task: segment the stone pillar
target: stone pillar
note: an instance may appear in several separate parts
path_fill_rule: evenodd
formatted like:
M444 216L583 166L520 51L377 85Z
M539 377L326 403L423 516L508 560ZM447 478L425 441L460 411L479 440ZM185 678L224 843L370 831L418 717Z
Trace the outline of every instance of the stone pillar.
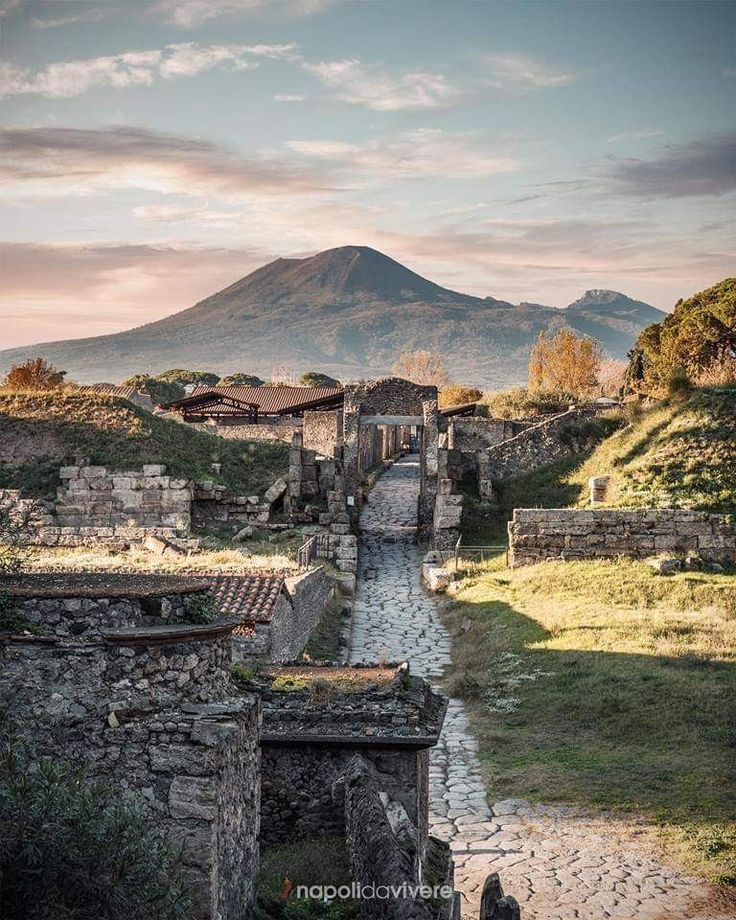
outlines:
M610 476L604 476L590 477L588 481L589 487L589 500L591 505L602 503L606 501L608 487L610 482Z

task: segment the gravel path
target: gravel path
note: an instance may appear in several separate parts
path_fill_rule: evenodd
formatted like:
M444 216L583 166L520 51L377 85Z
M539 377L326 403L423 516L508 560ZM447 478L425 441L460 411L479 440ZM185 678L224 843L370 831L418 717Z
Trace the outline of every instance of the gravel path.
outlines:
M531 805L518 799L488 804L475 742L461 701L451 699L441 739L430 759L430 832L450 842L455 855L457 889L463 893L463 918L477 918L482 883L490 872L499 871L504 889L521 903L523 920L735 920L736 909L717 905L718 896L710 886L665 865L644 838L644 832L631 823L587 816L567 807ZM361 516L358 585L350 642L351 663L410 659L412 673L438 678L449 661L451 643L432 598L423 591L420 578L420 551L415 541L419 472L418 457L408 456L396 463L377 483Z

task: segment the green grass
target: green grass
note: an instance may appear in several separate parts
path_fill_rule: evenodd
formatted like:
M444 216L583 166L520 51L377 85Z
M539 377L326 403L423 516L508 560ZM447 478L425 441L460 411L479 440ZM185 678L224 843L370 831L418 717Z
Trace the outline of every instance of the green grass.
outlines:
M736 751L736 585L733 577L688 572L664 579L640 563L618 560L602 562L550 563L509 572L498 561L460 583L444 614L454 636L453 664L447 688L467 700L472 722L479 736L482 760L492 798L519 797L537 801L566 803L642 816L663 833L670 847L690 865L722 883L736 884L736 780L733 767Z
M262 849L259 876L259 905L267 917L282 920L357 920L360 914L358 901L352 900L335 900L329 904L310 898L296 898L296 890L298 886L328 885L338 887L352 884L352 878L345 841L341 838L318 838ZM283 900L284 882L287 878L294 886L288 901Z
M504 544L508 541L507 525L516 507L564 507L576 503L581 493L580 485L570 482L569 478L590 455L591 450L574 454L546 467L503 482L494 482L494 498L490 501L480 501L474 488L466 483L463 487L464 501L462 523L463 542L469 545Z
M58 483L58 467L74 461L76 457L87 457L92 464L118 468L138 468L145 463L163 463L171 475L178 478L212 479L238 494L260 494L277 478L286 474L288 467L288 445L282 443L228 440L192 429L178 422L158 417L122 399L98 394L65 392L0 394L0 439L5 445L5 462L0 464L0 487L19 488L27 495L51 497ZM221 473L212 473L212 463L221 463ZM12 445L16 455L10 455L7 445Z
M671 398L635 415L628 427L604 441L569 479L570 484L578 486L583 503L588 476L611 475L607 505L636 507L679 507L728 514L736 514L736 387L719 387L702 389L685 398Z
M341 605L336 597L332 597L329 601L321 619L311 634L304 650L305 655L309 660L318 662L337 661L344 657L345 650L341 643L342 636L345 623Z

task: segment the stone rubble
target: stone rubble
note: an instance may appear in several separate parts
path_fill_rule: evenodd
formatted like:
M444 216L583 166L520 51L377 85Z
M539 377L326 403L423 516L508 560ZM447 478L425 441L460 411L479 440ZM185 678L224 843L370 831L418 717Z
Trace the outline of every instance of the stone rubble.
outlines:
M505 891L519 900L525 920L734 920L733 908L719 907L714 889L698 879L688 877L658 855L639 827L607 816L590 816L570 807L533 805L521 800L487 801L478 749L462 701L452 699L439 743L430 754L430 833L449 842L455 857L455 885L463 894L462 920L476 919L484 882L489 873L498 871ZM361 515L357 595L350 639L350 663L410 660L412 673L439 679L450 658L451 640L439 617L434 601L423 591L420 577L421 555L415 540L419 465L414 455L398 461L376 484Z

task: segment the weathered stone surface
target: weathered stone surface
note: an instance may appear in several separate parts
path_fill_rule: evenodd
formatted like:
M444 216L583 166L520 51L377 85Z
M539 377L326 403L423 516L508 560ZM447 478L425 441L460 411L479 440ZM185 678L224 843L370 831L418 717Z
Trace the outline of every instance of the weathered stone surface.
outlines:
M576 559L622 556L644 559L656 553L675 554L690 554L694 551L705 561L719 564L736 562L736 526L724 516L674 509L516 509L509 525L510 549L510 565L517 566L532 564L549 558Z
M272 504L282 496L284 495L288 488L287 482L283 479L278 479L267 489L264 495L264 498L267 503Z

